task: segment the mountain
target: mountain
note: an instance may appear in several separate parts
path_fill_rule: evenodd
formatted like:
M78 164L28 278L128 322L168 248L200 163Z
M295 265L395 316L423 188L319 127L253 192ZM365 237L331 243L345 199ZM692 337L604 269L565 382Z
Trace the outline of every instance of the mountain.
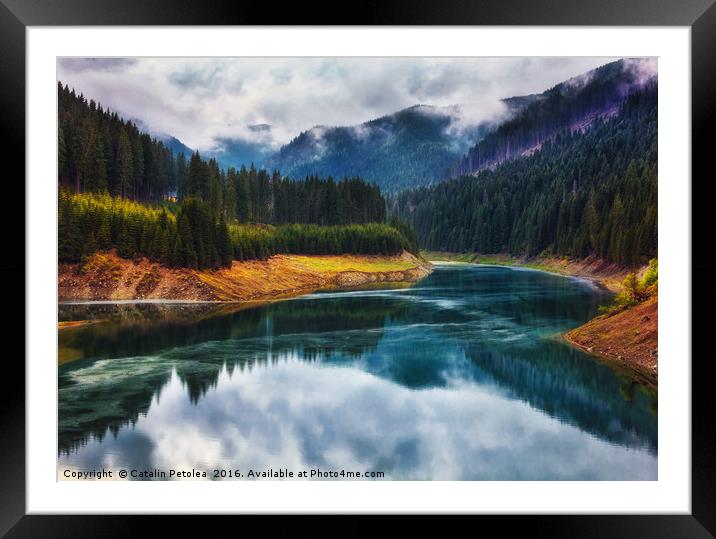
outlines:
M193 154L193 150L180 141L179 139L173 136L169 135L156 137L163 143L165 147L170 149L173 152L174 156L179 156L178 155L183 152L188 161L188 158Z
M390 199L388 212L413 226L421 248L436 251L494 253L507 253L519 256L549 255L582 258L595 255L601 259L623 265L642 264L657 255L657 145L658 89L655 81L632 92L611 116L594 120L589 129L560 132L530 156L508 160L493 168L486 168L474 175L466 175L430 186L403 191Z
M158 141L162 143L164 147L170 149L173 153L175 157L184 152L185 157L188 159L194 151L194 150L185 145L183 142L174 136L165 132L153 130L144 120L135 116L125 118L129 121L141 132L149 134Z
M651 59L624 59L610 63L561 83L541 94L511 98L504 101L518 108L517 113L475 144L450 171L449 177L472 174L484 169L493 167L512 158L530 154L541 147L544 142L563 130L577 131L586 129L598 118L608 117L616 114L621 105L632 92L656 80L656 62Z
M493 126L487 123L465 125L462 106L439 107L424 105L414 106L358 125L335 127L317 126L301 133L266 162L268 166L294 178L301 179L309 175L341 177L357 176L377 183L383 192L396 192L403 188L430 184L441 179L466 150Z
M256 168L264 168L268 159L275 152L274 148L261 142L251 141L239 138L220 138L215 141L217 145L213 148L202 152L202 156L215 158L221 168L227 169L231 166L239 170L243 164L248 168L252 162Z
M206 159L214 158L222 169L233 167L239 170L243 164L248 168L252 162L258 168L263 168L267 160L275 151L271 145L257 141L252 141L240 138L225 138L219 138L214 141L214 147L200 151L201 156ZM160 135L156 137L168 148L172 150L175 156L183 152L188 160L194 151L172 135ZM254 131L267 131L269 126L262 125L249 127Z
M651 59L622 59L569 79L541 93L503 98L499 112L472 110L464 105L446 106L417 105L354 126L317 126L302 132L276 152L270 124L247 125L250 132L246 137L217 139L213 148L201 152L205 158L215 158L221 168L248 166L252 163L259 169L280 170L283 175L300 180L310 176L342 178L356 176L377 183L383 193L390 194L409 188L432 185L451 177L473 174L513 158L532 154L560 131L577 131L587 129L596 119L613 116L630 93L656 78L656 64ZM166 136L163 142L177 154L182 151L188 155L192 151L174 137Z

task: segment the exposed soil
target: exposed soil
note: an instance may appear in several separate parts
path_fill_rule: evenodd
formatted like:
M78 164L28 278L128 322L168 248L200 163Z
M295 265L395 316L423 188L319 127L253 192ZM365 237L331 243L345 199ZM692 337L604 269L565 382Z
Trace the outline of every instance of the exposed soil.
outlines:
M520 257L504 254L485 254L473 253L463 254L436 252L426 252L422 255L429 260L440 260L512 266L528 267L554 273L585 278L593 281L597 284L613 292L620 292L622 288L622 281L629 272L636 271L639 277L647 267L637 268L624 266L609 262L594 256L583 259L574 259L544 256L530 257Z
M591 354L618 365L623 370L632 371L635 377L651 385L655 385L658 377L658 298L654 297L648 301L615 315L597 317L564 335L565 340ZM589 279L596 284L616 293L623 291L622 282L628 273L635 272L640 279L649 266L637 267L621 266L593 256L583 259L575 259L541 256L529 258L502 254L456 253L426 252L422 255L431 260L447 260L463 262L529 267L549 272Z
M608 262L602 259L595 257L588 257L588 258L577 260L562 258L542 258L536 259L543 268L547 271L552 271L556 273L589 279L609 290L616 293L622 291L622 282L628 273L636 271L639 276L647 268L632 268Z
M565 334L566 340L589 353L637 368L653 376L655 381L658 376L658 298L655 297L643 303L619 313L609 316L600 316Z
M125 300L152 299L198 301L241 301L280 298L309 292L324 288L350 287L379 282L414 282L431 273L431 265L407 252L394 256L316 256L276 255L265 261L234 261L231 268L198 271L189 269L168 268L144 258L132 261L119 258L115 252L94 253L84 264L60 264L58 276L58 294L60 301L75 300Z
M231 268L199 271L188 269L167 268L144 258L132 261L119 258L114 252L95 253L83 264L60 264L58 279L59 300L138 300L146 299L225 302L267 300L294 296L322 289L350 288L384 282L414 283L430 273L433 268L429 263L406 252L395 256L324 256L276 255L265 261L234 261ZM589 353L638 370L655 381L658 375L658 312L657 297L615 315L598 317L563 335L567 341ZM485 255L474 262L497 263L504 262L508 265L526 265L549 271L588 278L614 291L619 291L624 277L631 270L596 259L575 260L542 258L522 261L512 258L502 260L499 255ZM60 323L63 330L82 325L84 321Z

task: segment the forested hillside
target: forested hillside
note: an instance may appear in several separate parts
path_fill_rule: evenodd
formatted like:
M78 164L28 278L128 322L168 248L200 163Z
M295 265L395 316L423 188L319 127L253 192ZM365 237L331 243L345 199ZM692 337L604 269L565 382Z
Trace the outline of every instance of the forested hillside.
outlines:
M429 184L443 178L451 167L467 149L487 131L488 125L476 126L466 130L458 129L453 125L460 112L458 107L435 107L419 105L356 126L338 127L316 127L301 133L269 160L269 165L279 169L293 178L300 178L311 175L342 177L355 175L377 183L383 192L396 192L403 188ZM512 104L507 107L511 110L517 105Z
M584 129L596 119L613 115L631 92L655 81L651 66L646 60L633 60L627 59L610 63L557 85L541 94L512 99L524 105L515 116L506 121L475 144L450 172L451 177L469 174L494 166L509 159L527 154L537 149L557 133L564 130L575 131Z
M215 159L205 160L197 151L187 158L182 152L175 157L171 149L100 105L59 84L59 259L63 262L76 262L98 250L116 248L120 256L127 258L144 256L171 266L204 269L230 265L233 259L264 258L276 253L335 254L347 253L396 254L415 245L396 228L386 224L386 204L379 188L357 177L336 181L332 178L307 177L304 181L295 181L253 166L222 170Z
M497 253L506 252L521 255L549 254L583 257L594 254L604 259L622 264L644 263L657 255L657 85L653 83L633 93L612 118L596 120L590 129L583 132L562 131L551 141L546 141L534 155L506 162L492 170L485 170L474 176L465 176L429 187L399 193L391 202L391 212L414 225L421 247L437 251Z
M405 250L416 252L413 244L394 226L383 223L336 225L295 224L270 225L227 223L221 214L217 221L211 213L210 206L200 198L187 197L177 205L151 206L104 194L85 193L77 194L62 190L59 197L58 238L58 257L61 262L78 262L97 251L115 248L122 258L146 257L171 267L185 267L199 269L229 267L232 260L265 259L274 254L398 254Z
M161 142L140 131L135 124L124 120L115 113L106 110L92 99L88 99L58 82L58 171L60 184L77 192L106 192L136 200L160 200L168 193L175 191L177 167L172 151Z

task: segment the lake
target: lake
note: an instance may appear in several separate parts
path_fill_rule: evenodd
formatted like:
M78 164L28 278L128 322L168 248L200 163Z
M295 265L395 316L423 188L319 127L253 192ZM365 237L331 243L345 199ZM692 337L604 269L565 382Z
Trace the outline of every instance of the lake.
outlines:
M318 293L263 305L156 303L61 304L60 320L103 319L98 324L60 331L58 469L199 470L213 477L215 469L242 473L284 470L361 473L337 477L353 479L367 473L374 480L657 480L657 391L636 383L629 375L566 344L558 335L592 318L611 295L588 282L531 270L493 266L445 264L415 286Z

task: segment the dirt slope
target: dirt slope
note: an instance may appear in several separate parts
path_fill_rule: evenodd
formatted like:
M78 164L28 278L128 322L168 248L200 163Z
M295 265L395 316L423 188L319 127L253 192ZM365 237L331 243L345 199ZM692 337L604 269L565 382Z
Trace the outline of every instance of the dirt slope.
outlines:
M231 268L199 271L188 269L168 268L143 258L135 261L121 259L113 252L93 254L84 264L60 264L58 276L58 295L60 300L113 300L156 299L210 301L239 301L285 297L324 288L355 286L376 282L415 282L431 272L430 264L406 252L395 256L316 256L276 255L265 261L234 261Z
M600 316L565 334L565 339L590 353L644 370L656 378L658 374L658 299L656 297L623 312L610 316Z
M549 272L589 279L614 292L620 292L622 288L622 281L630 271L637 271L638 275L642 274L646 266L638 269L611 263L597 257L592 256L582 259L573 259L547 256L527 257L520 257L504 254L455 253L433 252L425 252L421 253L426 259L436 261L440 260L499 265L527 267Z

